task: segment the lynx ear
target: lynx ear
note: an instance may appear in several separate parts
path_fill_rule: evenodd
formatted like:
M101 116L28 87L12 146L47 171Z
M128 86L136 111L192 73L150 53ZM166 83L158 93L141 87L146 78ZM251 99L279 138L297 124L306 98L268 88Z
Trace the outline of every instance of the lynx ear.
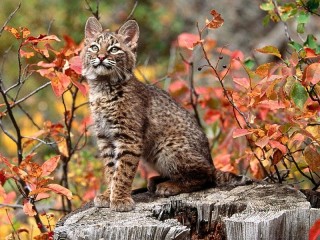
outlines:
M118 34L120 34L124 36L124 43L128 45L131 49L135 50L137 46L137 42L139 37L139 27L136 21L134 20L128 20L127 22L122 25L118 31Z
M93 38L98 34L102 32L102 27L99 21L94 17L89 17L86 23L85 28L85 38Z

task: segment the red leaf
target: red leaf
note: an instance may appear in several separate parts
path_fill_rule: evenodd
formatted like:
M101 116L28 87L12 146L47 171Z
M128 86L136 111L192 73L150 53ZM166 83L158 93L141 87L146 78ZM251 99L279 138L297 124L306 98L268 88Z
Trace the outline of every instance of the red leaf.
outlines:
M178 36L177 40L179 47L184 48L185 48L192 50L199 42L200 44L200 39L199 35L188 33L182 33Z
M235 138L251 134L253 133L251 132L247 129L235 129L233 132L233 138Z
M0 172L0 184L3 186L5 183L7 179L7 178L3 169L1 169Z
M6 26L5 25L4 30L5 30L11 33L16 39L20 39L21 38L20 34L18 30L12 27Z
M53 41L58 41L59 43L60 39L57 36L53 35L43 35L41 34L37 37L35 37L31 36L27 38L26 39L23 43L23 45L30 43L36 44L40 42L45 42L55 40Z
M308 83L317 84L320 80L320 63L313 63L311 64L305 68L303 76L303 85L306 86L310 84Z
M265 136L259 139L255 142L255 145L259 146L260 148L264 148L269 142L270 138L269 140L269 137Z
M86 96L89 90L89 88L87 84L86 83L82 83L77 80L74 80L72 77L71 79L72 83L77 87L84 96Z
M280 150L283 154L286 154L287 151L286 146L285 146L279 142L278 141L270 140L269 143L272 148L276 148Z
M311 228L309 234L309 240L315 240L319 239L320 235L320 219L318 219Z
M72 194L70 190L60 185L56 184L48 184L46 187L50 189L59 194L61 194L65 196L70 200L72 199Z
M43 163L41 167L42 171L42 176L46 176L50 175L50 173L54 171L58 165L59 159L60 161L60 157L59 155L57 156L51 157L51 158Z
M250 87L250 80L247 78L238 78L234 77L233 80L235 83L245 88L245 89L249 89Z
M220 119L221 113L220 115L220 111L216 110L209 109L208 112L207 110L204 116L204 119L207 124L211 124Z
M280 162L284 155L283 154L278 148L274 153L273 156L272 160L272 164L275 165L279 162Z
M82 70L82 62L80 56L76 56L74 57L73 57L69 60L70 68L71 69L77 73L77 74L81 74Z
M27 203L24 203L23 209L24 213L28 215L29 216L34 216L36 215L36 211L33 209L33 205L29 202L25 202Z
M272 110L282 109L286 107L283 103L277 101L271 100L264 100L260 102L259 103L259 107L262 107Z
M214 157L214 164L216 168L222 171L233 172L235 171L234 166L232 166L231 162L231 155L229 154L218 154L218 155Z
M206 27L210 29L216 29L222 26L224 22L224 20L218 12L214 10L211 10L211 14L213 17L213 18L210 22L207 18L206 23Z
M184 93L187 92L188 88L185 82L186 81L178 80L170 84L169 89L169 91L173 97L175 97L179 96Z
M38 66L45 68L51 68L56 67L56 64L54 63L47 63L43 61L41 61L37 63L37 67Z

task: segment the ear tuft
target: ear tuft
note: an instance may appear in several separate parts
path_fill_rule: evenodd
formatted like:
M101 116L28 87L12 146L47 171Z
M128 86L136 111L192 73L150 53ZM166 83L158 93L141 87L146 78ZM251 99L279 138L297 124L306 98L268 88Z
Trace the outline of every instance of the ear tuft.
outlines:
M86 23L85 28L85 38L93 38L98 34L102 32L102 27L99 21L94 17L89 17Z
M137 46L137 42L139 37L139 27L136 21L134 20L129 20L123 24L118 31L118 34L120 34L124 36L125 38L124 42L133 48Z

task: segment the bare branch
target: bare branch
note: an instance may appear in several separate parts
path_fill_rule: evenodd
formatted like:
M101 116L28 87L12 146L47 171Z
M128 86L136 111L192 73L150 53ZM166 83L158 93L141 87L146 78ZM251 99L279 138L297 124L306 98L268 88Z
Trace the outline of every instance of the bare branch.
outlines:
M51 84L51 82L48 82L43 85L39 87L24 97L13 103L10 107L10 109L11 109L17 105L23 102L29 98L43 89ZM8 110L4 111L5 113L9 110L7 109Z
M9 16L6 20L1 29L0 30L0 38L4 29L8 23L19 9L20 9L21 5L21 1L18 5L18 6Z
M136 8L138 4L138 0L136 0L132 9L130 13L126 19L125 22L129 20L129 18L130 20L133 15Z

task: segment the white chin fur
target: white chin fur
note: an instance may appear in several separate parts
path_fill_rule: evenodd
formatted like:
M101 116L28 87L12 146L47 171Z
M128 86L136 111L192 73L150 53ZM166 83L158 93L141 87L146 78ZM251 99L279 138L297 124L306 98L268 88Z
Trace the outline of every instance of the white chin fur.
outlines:
M96 69L92 68L83 69L82 72L82 76L83 76L88 80L94 80L99 76L109 75L110 73L110 71L104 67L102 66L98 66L100 67L94 68Z

